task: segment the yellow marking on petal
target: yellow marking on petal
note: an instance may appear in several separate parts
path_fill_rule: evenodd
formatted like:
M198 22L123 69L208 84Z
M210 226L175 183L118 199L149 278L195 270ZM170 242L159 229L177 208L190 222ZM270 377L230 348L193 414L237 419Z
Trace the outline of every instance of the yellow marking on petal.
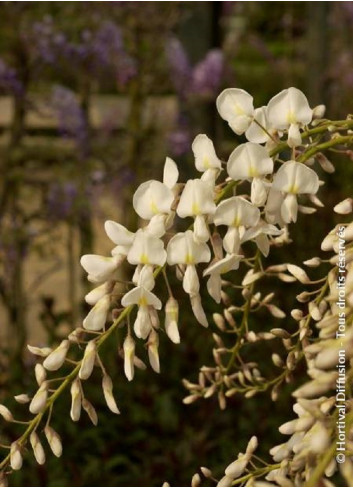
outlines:
M233 221L233 226L237 228L238 227L241 225L241 221L240 216L236 216L234 220Z
M142 306L146 306L148 305L147 300L145 296L142 296L139 301L139 304L137 305L144 307Z
M290 188L289 189L288 193L294 194L298 194L299 189L297 185L296 184L292 184Z
M297 122L295 114L293 111L289 111L291 112L288 112L287 117L287 123L290 124L295 124Z
M198 215L202 212L200 212L200 208L198 204L198 203L193 202L195 203L192 204L192 214L194 215Z
M207 169L211 168L210 161L208 157L204 157L203 162L204 167Z
M255 178L259 176L257 169L251 165L250 164L249 172L249 176Z
M194 262L192 254L189 254L189 252L186 256L185 260L185 264L190 265L192 265Z
M234 110L236 114L236 115L240 116L241 115L245 115L245 112L242 107L238 104L234 102Z
M150 209L152 213L157 214L159 213L159 211L157 206L153 200L152 201L150 204Z
M150 264L149 263L149 261L148 256L144 253L140 255L140 263L146 265Z

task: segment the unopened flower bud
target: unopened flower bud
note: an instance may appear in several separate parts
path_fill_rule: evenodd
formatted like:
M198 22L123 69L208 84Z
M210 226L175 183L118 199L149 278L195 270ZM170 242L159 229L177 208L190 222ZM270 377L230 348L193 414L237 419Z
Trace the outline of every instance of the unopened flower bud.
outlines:
M324 171L327 173L331 174L335 172L335 168L334 166L323 153L317 153L316 158L319 164L323 170Z
M80 419L82 402L82 398L81 387L79 378L76 378L73 382L72 381L70 393L71 391L71 400L72 398L70 414L71 418L73 421L77 421Z
M194 314L197 320L202 326L207 327L208 327L208 321L206 315L202 306L201 297L199 294L195 294L197 295L190 296L191 306Z
M88 400L84 398L82 401L82 406L83 408L87 413L94 426L96 426L98 423L98 418L97 413L94 407Z
M170 297L167 302L165 308L165 327L166 333L171 340L172 341L177 344L180 343L180 337L178 328L179 308L178 303L174 297Z
M19 445L16 441L11 444L10 453L10 464L12 469L15 470L20 470L22 466L23 462L23 460L20 449Z
M197 473L195 473L192 478L191 483L191 487L199 487L201 483L201 479L199 474Z
M71 343L67 340L63 340L59 346L48 355L48 357L44 360L43 365L47 370L51 371L55 371L59 369L63 364L65 360Z
M45 408L47 400L48 392L47 387L47 383L43 382L37 391L32 400L29 407L29 411L33 414L37 414L41 412Z
M321 259L318 257L314 257L312 258L307 260L303 262L304 264L305 265L309 267L316 267L320 265L321 263Z
M287 268L290 273L299 281L304 284L309 283L310 281L309 277L303 269L296 265L291 264L287 264Z
M10 410L5 406L1 404L0 405L0 415L8 422L12 422L14 418Z
M105 374L103 376L102 383L102 387L104 396L108 407L112 412L116 414L120 414L120 413L113 395L113 386L112 381L109 375Z
M127 378L130 382L133 379L134 375L134 369L135 347L135 343L131 335L129 334L128 334L124 341L123 347L124 357L124 371Z
M148 351L149 361L152 368L155 372L160 373L160 365L158 349L159 343L159 337L157 332L156 332L153 328L149 336L147 346L148 344Z
M35 458L38 464L42 465L44 464L46 459L44 449L36 432L34 431L33 431L30 436L30 444L31 444L34 455Z
M32 354L43 357L47 357L52 351L52 349L47 347L39 348L34 346L28 345L27 346L28 349Z
M346 198L346 199L337 204L334 208L334 212L335 212L338 214L344 215L349 214L353 212L353 199L351 198Z
M14 399L20 404L26 404L30 402L30 397L26 394L21 394L14 396Z
M60 437L56 431L51 427L49 426L45 426L44 431L46 438L51 449L53 453L56 457L60 457L62 453L62 445Z
M321 105L318 105L313 108L312 115L313 119L321 119L324 117L326 109L326 106L323 104L319 104Z
M92 341L89 341L85 349L84 355L82 361L79 373L79 378L83 380L87 380L90 376L92 373L95 363L97 347L96 348L96 343L94 340L90 340Z
M38 364L35 365L35 375L37 383L39 386L45 381L47 377L47 373L43 365L38 363Z

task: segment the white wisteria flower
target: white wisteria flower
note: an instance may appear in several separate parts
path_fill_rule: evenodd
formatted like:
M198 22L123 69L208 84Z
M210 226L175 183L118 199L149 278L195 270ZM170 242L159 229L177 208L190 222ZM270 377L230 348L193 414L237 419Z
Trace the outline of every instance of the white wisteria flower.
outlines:
M214 222L215 226L224 225L228 226L228 230L223 240L223 246L226 252L230 254L237 254L239 250L242 235L244 234L246 228L256 226L260 218L260 211L256 206L241 197L232 197L225 200L218 205L214 218Z
M187 265L183 279L183 287L186 293L190 294L191 296L198 294L200 286L199 280L195 265L202 262L207 263L211 260L211 253L208 244L196 241L192 230L185 231L187 232L177 234L169 241L167 249L167 261L169 265Z
M203 173L201 178L206 181L210 180L214 183L217 175L221 169L221 161L217 156L215 150L214 145L211 139L204 134L200 134L196 136L192 144L192 150L194 154L195 160L195 166L198 171Z
M309 105L308 101L305 95L299 90L297 88L291 87L274 96L269 102L267 108L267 118L270 126L275 129L280 130L288 130L288 146L293 147L300 145L302 141L300 129L311 122L313 116L313 112Z
M243 255L227 254L224 258L213 263L208 267L204 270L203 275L209 277L207 284L207 289L211 297L219 304L221 300L221 289L222 291L221 275L233 270L237 270L239 267L240 261L243 257Z
M149 307L159 310L162 308L162 304L159 298L153 293L142 286L138 286L129 291L122 297L121 301L122 307L127 307L131 305L138 305L138 310L134 326L135 335L139 338L146 339L152 329L152 325Z
M319 179L317 175L312 169L308 168L305 164L294 161L288 161L281 166L274 178L267 204L266 209L267 220L272 223L279 222L281 217L284 223L296 222L297 218L298 208L297 195L302 194L316 194L319 187ZM277 213L280 208L280 217Z
M133 265L152 265L163 266L166 260L166 252L164 248L164 244L162 240L152 235L145 229L139 229L136 233L131 247L127 256L127 261Z
M243 134L249 127L253 119L254 114L253 97L244 90L235 88L230 88L222 91L218 97L216 103L217 109L221 117L228 122L229 125L234 132L239 135Z
M207 217L213 215L216 209L213 196L213 186L208 180L207 182L200 179L195 179L191 180L188 180L184 188L176 211L179 217L183 218L188 217L192 217L195 219L194 224L194 233L196 241L204 242L209 239L209 231L207 225Z
M127 255L133 241L135 234L119 223L111 220L107 220L104 225L106 234L113 243L117 245L112 251L111 254L114 256L119 256L124 257Z
M259 144L248 142L238 146L230 155L227 165L227 171L230 177L234 180L241 180L245 179L251 181L251 200L255 205L260 206L265 204L267 197L267 190L266 185L263 180L263 176L273 173L273 160L269 156L267 150Z
M107 257L100 255L91 254L87 254L82 256L80 262L82 266L88 274L88 281L95 283L100 283L105 282L113 278L116 271L121 263L126 257L119 254L112 257Z
M250 240L254 240L261 253L266 257L268 256L270 249L270 241L268 236L280 236L284 231L283 229L279 229L275 226L263 220L261 218L257 225L246 230L243 235L241 239L241 243L243 243Z

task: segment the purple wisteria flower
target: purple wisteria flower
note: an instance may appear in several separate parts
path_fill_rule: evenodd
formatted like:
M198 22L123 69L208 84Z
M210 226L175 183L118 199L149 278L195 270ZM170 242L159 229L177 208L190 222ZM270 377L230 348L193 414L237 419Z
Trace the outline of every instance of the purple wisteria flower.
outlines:
M16 70L9 66L4 60L0 58L0 90L3 90L4 92L8 92L12 93L16 95L21 95L23 91L23 86L17 75Z
M218 91L222 78L224 66L224 59L222 51L218 49L214 49L209 51L203 60L198 63L193 70L191 91L195 94L206 96L211 96Z

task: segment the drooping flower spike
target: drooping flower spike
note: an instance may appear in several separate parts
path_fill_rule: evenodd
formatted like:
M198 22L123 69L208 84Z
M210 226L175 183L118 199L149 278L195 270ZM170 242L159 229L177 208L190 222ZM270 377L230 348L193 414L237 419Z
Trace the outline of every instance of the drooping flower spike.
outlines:
M288 130L288 146L293 147L300 145L302 141L300 129L311 122L313 116L313 112L309 105L308 101L305 95L299 89L292 87L281 92L273 97L268 104L267 109L267 117L270 127L279 130Z
M227 171L230 177L234 180L251 180L251 202L260 207L265 204L267 197L267 189L263 179L264 176L273 173L273 161L269 156L265 148L258 144L249 142L240 145L231 153L227 165Z

